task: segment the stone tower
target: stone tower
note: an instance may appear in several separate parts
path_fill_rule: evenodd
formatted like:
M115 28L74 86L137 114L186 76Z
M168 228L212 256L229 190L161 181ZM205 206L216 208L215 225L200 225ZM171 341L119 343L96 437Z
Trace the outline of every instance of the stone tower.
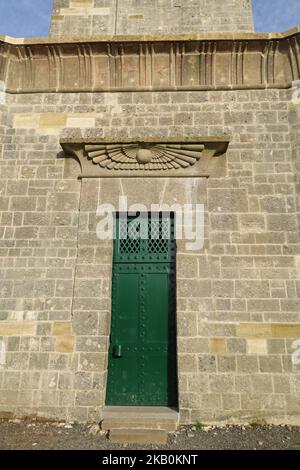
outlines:
M71 36L109 35L162 34L217 33L228 32L233 33L253 31L253 20L251 0L121 0L54 0L53 12L50 32L51 36Z
M61 421L99 423L117 443L126 439L163 444L170 429L197 421L208 424L238 424L257 423L258 418L266 423L300 425L300 184L300 27L285 33L254 33L250 0L55 0L50 39L0 37L0 419L33 416ZM103 214L112 210L117 221L118 212L154 212L154 236L137 238L128 213L127 240L116 230L116 240L101 230L108 221ZM157 210L174 212L168 224L157 218ZM177 219L179 231L175 247L174 238ZM142 219L143 234L147 229L147 220Z

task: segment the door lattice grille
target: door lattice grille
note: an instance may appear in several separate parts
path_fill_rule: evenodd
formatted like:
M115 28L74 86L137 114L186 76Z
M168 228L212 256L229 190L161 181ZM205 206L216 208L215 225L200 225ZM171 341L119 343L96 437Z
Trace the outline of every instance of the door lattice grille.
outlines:
M174 227L174 220L171 216L166 217L162 214L158 215L154 217L149 214L142 217L135 218L130 216L117 218L117 232L119 235L117 257L121 260L128 261L128 257L133 256L135 260L145 261L148 257L150 261L152 256L158 257L163 256L162 261L167 261L175 252Z
M148 243L148 251L151 253L168 253L169 248L170 236L170 220L159 219L161 220L148 220L148 230L149 234Z

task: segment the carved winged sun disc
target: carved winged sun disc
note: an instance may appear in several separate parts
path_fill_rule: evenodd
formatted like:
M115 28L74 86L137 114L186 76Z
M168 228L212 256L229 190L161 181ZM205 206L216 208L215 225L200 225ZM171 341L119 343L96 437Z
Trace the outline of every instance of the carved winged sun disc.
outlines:
M186 168L194 165L199 160L204 149L204 145L198 144L188 144L184 145L170 144L143 144L133 143L131 144L113 144L109 145L105 144L85 145L85 150L89 158L95 164L108 170L174 170L182 168Z

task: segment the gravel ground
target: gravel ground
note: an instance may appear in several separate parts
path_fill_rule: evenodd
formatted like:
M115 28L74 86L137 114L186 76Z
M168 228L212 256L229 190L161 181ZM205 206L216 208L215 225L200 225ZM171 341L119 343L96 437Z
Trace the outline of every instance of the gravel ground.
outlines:
M300 450L300 427L274 426L263 426L259 425L245 426L229 426L221 428L209 427L199 430L192 426L180 428L177 432L169 435L167 446L136 446L128 445L123 446L112 444L102 433L97 425L87 426L76 424L41 423L36 421L2 420L0 424L0 450L112 450L137 449L149 450L153 449L178 450Z

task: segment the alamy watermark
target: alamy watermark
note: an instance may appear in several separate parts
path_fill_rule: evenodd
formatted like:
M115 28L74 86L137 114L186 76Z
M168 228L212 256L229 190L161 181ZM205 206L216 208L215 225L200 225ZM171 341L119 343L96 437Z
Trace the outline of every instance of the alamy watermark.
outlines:
M115 214L118 213L121 219L130 215L133 219L127 224L133 224L137 227L141 227L141 230L126 230L126 233L122 234L121 238L134 238L134 236L138 236L143 239L158 237L158 234L153 234L151 228L152 224L142 224L146 214L150 221L155 220L158 214L174 214L175 218L174 235L177 240L187 240L186 247L186 251L194 251L201 250L204 245L204 204L174 204L170 205L166 204L151 204L149 208L143 204L131 204L129 207L126 195L119 198L119 207L109 204L103 204L98 206L96 215L101 218L97 225L96 229L97 237L101 240L113 239L116 237L115 222ZM170 234L166 231L161 236L164 238L169 238Z
M3 340L0 340L0 365L4 365L6 362L6 355L5 344Z
M299 340L295 340L292 344L292 348L294 351L292 354L292 361L293 365L299 365L300 363L300 338Z
M1 80L0 81L0 105L1 105L5 104L6 96L6 92L5 94L6 89L5 82Z
M300 104L300 80L297 80L292 82L292 100L293 104Z

